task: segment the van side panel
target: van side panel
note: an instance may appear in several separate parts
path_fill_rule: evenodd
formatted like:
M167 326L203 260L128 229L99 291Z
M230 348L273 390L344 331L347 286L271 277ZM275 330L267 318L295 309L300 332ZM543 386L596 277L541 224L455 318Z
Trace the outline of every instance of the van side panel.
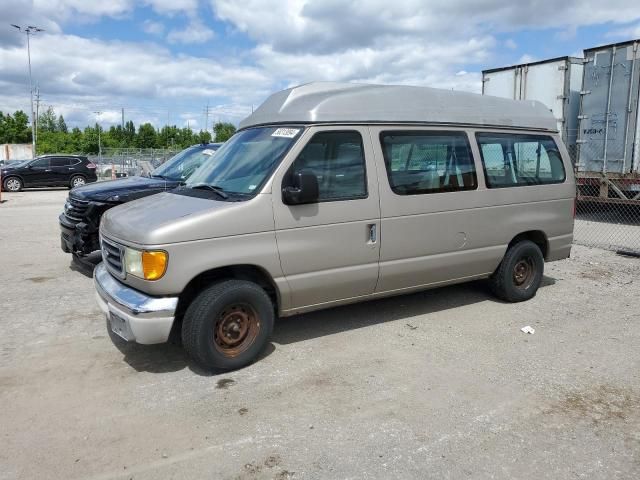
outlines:
M474 276L488 276L496 269L503 256L510 241L520 233L532 230L542 230L548 238L550 249L549 259L565 258L568 254L573 224L573 201L575 189L570 168L565 164L568 180L562 184L494 189L486 188L473 130L466 130L475 159L478 190L408 195L397 195L390 188L380 142L374 142L380 185L381 207L381 235L380 276L376 292L382 292L422 285L429 285ZM377 127L371 127L371 138L378 139L381 132L396 129L406 131L407 127ZM438 130L431 127L415 127L416 130ZM442 131L453 131L450 127Z

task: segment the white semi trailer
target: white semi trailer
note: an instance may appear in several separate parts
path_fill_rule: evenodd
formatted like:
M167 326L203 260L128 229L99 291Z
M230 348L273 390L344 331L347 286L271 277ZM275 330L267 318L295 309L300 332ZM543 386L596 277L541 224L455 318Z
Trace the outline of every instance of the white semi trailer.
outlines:
M583 70L583 59L567 56L552 59L486 70L482 72L482 94L521 100L536 100L541 102L551 110L558 123L558 129L561 133L563 140L568 147L574 161L576 151L575 147L578 127L578 116Z

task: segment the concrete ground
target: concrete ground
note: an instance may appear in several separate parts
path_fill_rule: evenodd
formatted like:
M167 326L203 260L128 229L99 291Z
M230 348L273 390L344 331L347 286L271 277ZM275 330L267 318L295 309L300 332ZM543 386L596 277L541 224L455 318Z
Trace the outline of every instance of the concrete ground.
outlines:
M94 300L91 279L59 249L57 218L68 191L56 190L3 194L0 221L0 479L182 479L459 478L536 479L640 479L640 260L577 245L570 260L548 264L543 287L532 301L514 305L493 300L481 282L330 310L278 321L270 347L256 364L239 371L215 375L197 369L178 346L130 346L110 337ZM519 331L525 324L536 328L532 336Z

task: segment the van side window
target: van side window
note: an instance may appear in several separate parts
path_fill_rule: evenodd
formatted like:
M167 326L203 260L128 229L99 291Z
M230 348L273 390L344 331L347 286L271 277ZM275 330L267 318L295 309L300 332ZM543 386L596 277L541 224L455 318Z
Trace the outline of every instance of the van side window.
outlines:
M395 131L391 132L382 132L380 136L388 178L392 189L398 195L409 195L456 191L463 190L472 190L477 188L477 178L474 164L466 134L462 132L428 131Z
M291 174L306 169L310 170L317 176L319 188L319 201L333 201L366 198L367 194L364 151L361 134L355 131L326 131L316 133L304 148L294 162L290 170Z
M554 141L550 136L536 135L485 133L477 133L476 136L481 154L487 186L493 188L560 183L564 182L566 176L561 155Z

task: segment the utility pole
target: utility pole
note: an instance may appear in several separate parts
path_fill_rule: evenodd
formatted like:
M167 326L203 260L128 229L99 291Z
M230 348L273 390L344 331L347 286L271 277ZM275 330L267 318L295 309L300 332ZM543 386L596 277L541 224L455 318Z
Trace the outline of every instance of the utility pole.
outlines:
M124 108L122 108L121 111L121 125L123 132L124 130Z
M207 104L204 110L205 116L205 127L204 132L208 131L208 121L210 108L209 106L209 102L207 102Z
M40 99L39 86L36 86L36 91L35 95L36 99L35 120L35 139L34 145L37 145L38 128L39 112ZM34 152L34 156L36 156L36 152Z
M24 26L24 27L13 24L10 25L27 35L27 40L28 64L30 93L32 129L32 146L34 158L36 155L36 121L34 117L33 87L30 54L30 36L45 30L32 25Z
M98 139L99 155L100 163L102 159L101 150L101 129L99 121L100 121L100 117L102 113L101 111L95 111L92 113L96 114L96 122L98 133Z

